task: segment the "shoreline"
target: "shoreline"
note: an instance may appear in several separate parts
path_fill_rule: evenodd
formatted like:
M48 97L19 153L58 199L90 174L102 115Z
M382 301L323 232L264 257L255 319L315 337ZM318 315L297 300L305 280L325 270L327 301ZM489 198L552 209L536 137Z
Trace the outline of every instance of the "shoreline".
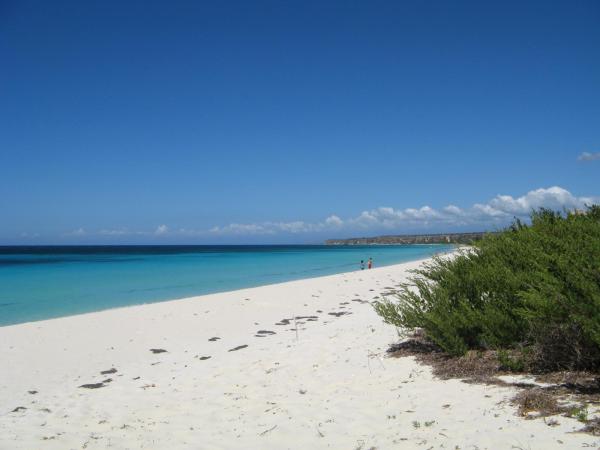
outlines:
M0 379L0 448L22 449L107 448L209 448L213 449L388 448L470 447L489 448L566 448L600 445L599 438L571 432L581 428L577 420L559 417L560 425L551 428L540 420L523 420L508 401L518 390L510 387L465 384L457 380L434 380L429 367L418 365L413 358L386 358L386 348L399 339L394 327L384 324L369 303L406 279L408 272L426 260L170 301L125 307L0 328L0 356L5 364Z
M195 299L206 296L220 294L233 293L238 291L242 291L246 289L254 289L269 286L273 286L300 281L329 277L357 272L362 272L358 268L357 270L347 271L326 275L311 276L304 278L300 278L284 281L272 283L262 284L229 290L218 291L195 295L171 298L167 298L160 300L151 301L131 304L106 308L93 311L71 314L43 319L20 322L12 324L0 325L0 329L10 327L47 321L59 320L65 318L74 317L105 312L107 311L125 309L134 307L173 302ZM398 266L409 263L421 263L431 258L420 258L420 259L379 266L369 270L375 270L389 267ZM443 255L448 255L460 249L457 248L446 251L436 252L436 256Z

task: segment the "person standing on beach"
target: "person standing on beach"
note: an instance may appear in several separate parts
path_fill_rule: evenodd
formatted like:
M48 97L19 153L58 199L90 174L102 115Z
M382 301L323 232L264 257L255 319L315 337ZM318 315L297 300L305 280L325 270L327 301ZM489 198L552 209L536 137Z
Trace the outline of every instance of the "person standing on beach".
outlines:
M360 263L360 269L362 270L366 269L365 268L364 260L361 260Z
M371 269L372 267L372 258L369 258L368 263L368 269Z

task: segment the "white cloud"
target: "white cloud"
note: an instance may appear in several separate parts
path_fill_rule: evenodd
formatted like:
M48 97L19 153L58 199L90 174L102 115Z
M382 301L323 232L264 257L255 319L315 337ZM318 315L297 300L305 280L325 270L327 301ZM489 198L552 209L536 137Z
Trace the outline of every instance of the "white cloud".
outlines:
M578 156L577 160L580 161L587 161L600 160L600 152L592 153L587 152L583 152Z
M168 233L169 232L169 228L166 225L162 224L157 227L154 233L154 234L159 235L164 235Z
M530 191L519 197L513 197L509 195L498 195L485 203L476 203L469 207L463 208L450 204L440 209L435 209L427 205L417 208L396 209L388 206L363 211L356 216L343 219L334 213L320 222L291 221L287 222L233 223L227 225L215 226L209 229L191 229L181 228L172 230L166 225L162 224L152 231L137 231L126 229L103 229L95 234L105 236L139 236L200 237L236 235L258 235L295 234L323 232L376 232L381 231L401 233L406 230L427 229L449 230L455 227L470 227L474 229L488 229L507 225L514 216L524 218L534 209L545 207L555 210L572 209L582 209L587 205L600 202L600 197L576 197L564 188L554 186ZM66 235L73 236L94 235L81 228Z
M505 195L499 195L489 203L495 209L514 215L527 215L532 209L544 207L558 210L564 208L570 209L584 207L584 200L574 197L570 192L558 186L554 186L547 189L539 189L532 191L521 197L515 198Z
M418 208L395 209L391 207L383 207L361 212L358 216L343 219L336 215L329 216L323 222L311 223L301 221L291 222L266 222L255 224L241 224L235 223L221 227L214 227L210 232L221 234L276 234L281 232L288 233L304 233L344 229L349 230L395 230L399 232L403 229L428 228L435 226L447 228L461 226L470 226L482 228L506 225L513 217L526 217L534 209L544 207L556 210L584 208L586 204L600 203L600 197L576 197L562 187L555 187L535 189L517 198L507 195L498 195L486 203L476 203L468 208L461 208L452 204L438 210L426 205Z
M101 235L108 236L122 236L134 234L136 233L125 229L104 229L99 231L100 236Z
M342 219L341 219L336 215L332 215L328 217L327 217L325 221L325 225L332 227L339 227L343 226L344 223Z
M454 205L449 205L443 208L443 212L454 215L461 215L463 212L463 210L458 207Z
M65 234L65 236L79 236L77 237L85 236L87 233L85 229L81 227Z
M103 236L111 236L115 237L120 236L160 236L170 234L170 230L167 226L163 224L158 226L154 231L142 230L131 230L126 228L110 229L104 229L100 230L97 234Z
M232 223L222 227L216 226L210 229L210 233L217 234L245 234L249 235L260 234L272 234L272 231L267 230L263 225L257 224L244 224Z
M476 217L481 218L500 218L505 217L508 215L505 211L499 210L493 207L488 204L474 204L470 211L463 212L463 217L468 215L474 218Z

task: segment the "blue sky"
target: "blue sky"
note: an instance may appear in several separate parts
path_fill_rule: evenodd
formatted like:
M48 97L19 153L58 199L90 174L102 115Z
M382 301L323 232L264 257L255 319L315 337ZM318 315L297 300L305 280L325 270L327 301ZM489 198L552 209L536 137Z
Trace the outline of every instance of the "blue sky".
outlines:
M44 2L0 0L0 244L139 243L317 243L328 237L390 233L493 229L536 206L579 207L600 197L600 4L596 1L511 2L384 1L160 2L148 1Z

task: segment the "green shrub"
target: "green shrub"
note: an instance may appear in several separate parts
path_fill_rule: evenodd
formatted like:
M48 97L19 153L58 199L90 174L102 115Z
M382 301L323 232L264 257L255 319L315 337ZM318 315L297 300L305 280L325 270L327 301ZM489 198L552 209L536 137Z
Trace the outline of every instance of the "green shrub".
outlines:
M502 369L508 370L514 372L523 372L526 367L526 363L522 354L517 356L511 355L506 349L502 349L497 352L497 357Z
M588 421L588 410L586 405L582 405L584 406L579 406L571 408L567 413L568 416L576 419L581 422L585 422L584 423Z
M600 206L591 206L583 213L562 213L541 209L531 214L531 224L527 225L517 220L503 232L488 235L454 258L437 257L429 264L414 272L414 276L398 291L396 299L386 298L375 303L375 309L388 323L407 329L422 328L426 336L451 355L461 355L470 349L501 349L528 348L528 364L540 370L569 369L600 369Z

